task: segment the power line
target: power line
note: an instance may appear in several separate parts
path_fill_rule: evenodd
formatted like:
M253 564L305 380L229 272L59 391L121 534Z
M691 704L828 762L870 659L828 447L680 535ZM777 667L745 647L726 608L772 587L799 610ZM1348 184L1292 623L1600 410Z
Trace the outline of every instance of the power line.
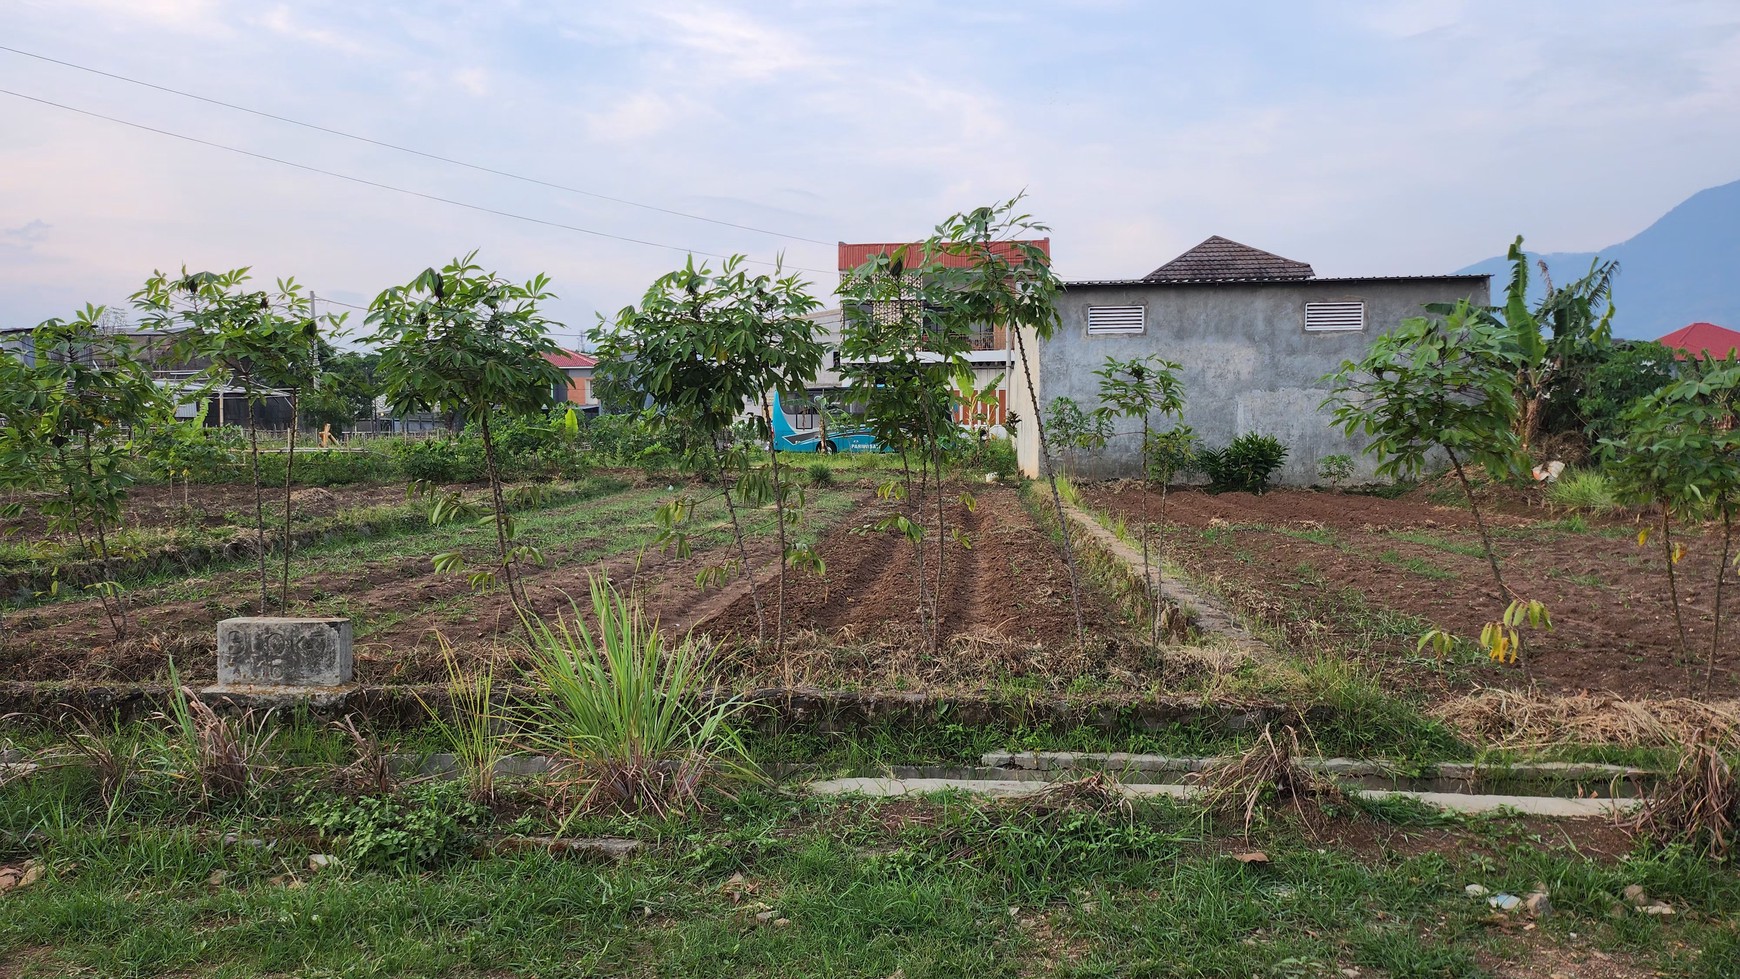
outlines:
M194 100L448 164L566 192L679 217L786 239L831 246L836 243L799 235L792 235L604 194L448 157L193 93L0 44L0 50Z
M363 185L479 212L617 241L724 259L727 255L615 234L502 210L396 186L353 175L296 162L115 117L6 89L0 88L0 93L120 125L161 135ZM837 271L794 266L783 266L779 263L746 258L750 263L824 275Z

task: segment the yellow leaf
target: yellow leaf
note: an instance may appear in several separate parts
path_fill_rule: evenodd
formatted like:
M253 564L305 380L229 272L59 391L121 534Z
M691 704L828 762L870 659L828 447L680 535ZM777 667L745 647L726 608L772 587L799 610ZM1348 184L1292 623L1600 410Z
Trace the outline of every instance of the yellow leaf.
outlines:
M1649 530L1646 528L1639 531L1637 538L1637 543L1640 547L1647 541Z
M1676 542L1672 547L1670 557L1672 563L1677 564L1681 561L1685 553L1684 546Z

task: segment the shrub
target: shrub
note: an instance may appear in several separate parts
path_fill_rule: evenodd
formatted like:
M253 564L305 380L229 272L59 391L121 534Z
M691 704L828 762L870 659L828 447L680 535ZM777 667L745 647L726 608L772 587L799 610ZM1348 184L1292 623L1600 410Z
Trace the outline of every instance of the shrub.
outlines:
M293 483L304 486L331 486L388 481L397 478L399 468L388 454L379 450L343 451L328 449L304 449L296 452ZM261 456L261 475L264 482L275 486L283 484L287 454L275 453Z
M1564 471L1559 479L1548 486L1546 492L1547 501L1556 506L1574 510L1594 512L1603 512L1617 509L1620 505L1618 493L1611 479L1599 471L1586 469Z
M808 465L807 470L808 479L812 486L819 487L832 486L835 481L832 469L827 463L815 462Z
M1320 458L1318 465L1318 479L1331 485L1338 485L1351 478L1354 470L1354 463L1352 457L1345 454L1332 454Z
M1210 492L1240 491L1259 494L1265 491L1273 472L1282 465L1288 450L1279 440L1271 436L1254 433L1247 433L1234 439L1232 443L1222 450L1202 449L1197 456L1197 466L1210 479Z
M1144 449L1149 480L1167 486L1179 477L1197 471L1200 440L1191 426L1180 424L1167 431L1151 433Z
M450 782L416 785L395 796L324 797L305 801L307 822L326 840L341 842L343 855L360 868L414 871L435 867L469 851L475 843L475 831L485 820L490 810L466 799L459 784Z
M585 790L579 805L605 803L623 809L648 808L660 814L696 800L702 783L710 778L735 779L754 777L753 763L730 721L746 705L733 701L701 702L710 681L701 649L687 642L668 650L655 624L649 623L640 608L599 575L590 579L592 630L580 608L552 622L527 620L531 646L531 675L543 694L524 707L520 726L528 747L574 762Z
M427 482L441 484L478 481L484 477L484 451L480 441L464 438L431 438L402 442L396 448L401 477L410 482Z

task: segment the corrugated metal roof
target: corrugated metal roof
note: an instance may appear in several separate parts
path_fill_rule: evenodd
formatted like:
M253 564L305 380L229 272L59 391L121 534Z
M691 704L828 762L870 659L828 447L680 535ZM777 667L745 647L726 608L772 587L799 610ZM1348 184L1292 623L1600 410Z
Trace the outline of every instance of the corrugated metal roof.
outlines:
M1435 275L1390 275L1334 277L1315 277L1306 279L1241 278L1177 279L1168 280L1138 279L1088 280L1069 281L1064 283L1064 288L1081 287L1162 287L1185 286L1252 285L1308 286L1325 283L1450 280L1490 280L1491 274L1456 273Z

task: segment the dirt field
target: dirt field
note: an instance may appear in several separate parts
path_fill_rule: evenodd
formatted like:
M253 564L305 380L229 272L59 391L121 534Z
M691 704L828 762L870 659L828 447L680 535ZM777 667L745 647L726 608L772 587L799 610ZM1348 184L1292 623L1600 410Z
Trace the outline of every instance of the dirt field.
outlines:
M1397 501L1359 494L1282 490L1258 496L1178 490L1167 495L1168 557L1235 598L1246 611L1261 615L1307 649L1312 642L1364 643L1371 653L1421 685L1442 685L1448 677L1415 652L1422 622L1472 638L1504 605L1480 551L1471 510L1432 503L1418 494ZM1564 515L1510 500L1491 519L1506 580L1519 596L1541 600L1551 609L1555 630L1529 634L1534 671L1543 687L1561 691L1592 690L1635 696L1684 693L1685 669L1676 662L1676 631L1658 541L1638 547L1634 519L1588 519L1584 531L1563 522ZM1703 656L1709 651L1720 540L1714 533L1685 533L1686 555L1678 566L1685 624L1701 684ZM1740 693L1740 618L1734 615L1740 590L1731 570L1726 599L1731 620L1717 659L1713 692L1720 697ZM1106 487L1088 494L1089 503L1137 525L1141 503L1140 489ZM1521 670L1474 663L1448 674L1451 686L1521 684Z
M550 566L528 568L524 581L533 606L544 616L567 609L570 598L586 603L588 573L604 571L621 587L632 587L669 634L707 635L721 641L726 669L743 683L772 680L844 684L987 680L1030 672L1063 682L1088 672L1140 669L1140 652L1120 642L1122 618L1103 596L1090 596L1088 628L1099 640L1086 652L1075 650L1067 574L1059 551L1027 513L1014 489L989 487L972 513L957 507L949 519L969 530L973 547L949 546L944 572L941 657L927 656L918 621L913 550L892 532L860 532L887 507L863 488L832 489L806 529L828 567L825 581L803 571L787 572L789 657L745 647L757 632L748 576L702 591L694 581L704 568L736 556L718 528L680 561L643 546L652 538L652 509L668 494L663 486L625 491L526 517L533 538L544 540ZM356 629L357 679L370 684L445 680L438 635L454 645L464 659L517 658L517 618L501 593L474 594L461 576L434 574L428 556L446 545L405 535L299 550L292 566L291 613L350 616ZM129 638L114 640L94 600L59 601L8 612L0 645L0 675L9 679L117 682L163 679L170 657L191 682L215 678L215 624L221 618L255 613L259 585L246 561L177 584L137 589L128 594L134 622ZM750 552L771 630L777 547L766 514L755 517ZM379 487L354 493L359 505L401 490ZM232 494L212 491L206 505L226 507ZM481 545L476 527L457 532L475 548Z

